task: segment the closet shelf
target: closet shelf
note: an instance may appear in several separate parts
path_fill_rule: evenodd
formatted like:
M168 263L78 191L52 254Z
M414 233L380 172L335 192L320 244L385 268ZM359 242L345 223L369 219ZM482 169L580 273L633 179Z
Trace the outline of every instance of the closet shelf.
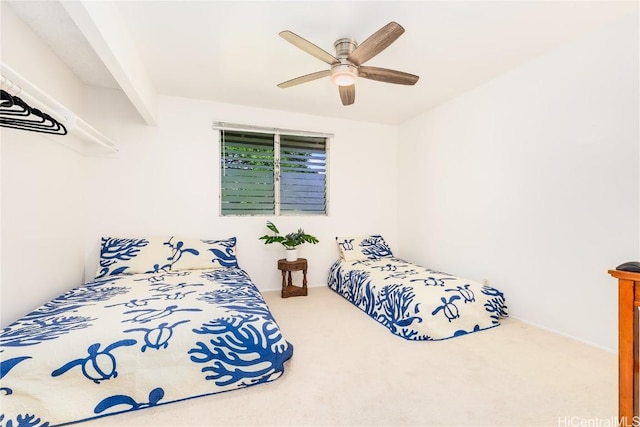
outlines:
M32 106L39 109L52 117L61 123L66 127L69 134L74 134L84 141L101 147L115 154L119 151L117 145L104 135L68 109L10 67L4 63L0 63L0 87L12 95L19 97ZM55 140L59 142L63 141L64 136L55 136Z

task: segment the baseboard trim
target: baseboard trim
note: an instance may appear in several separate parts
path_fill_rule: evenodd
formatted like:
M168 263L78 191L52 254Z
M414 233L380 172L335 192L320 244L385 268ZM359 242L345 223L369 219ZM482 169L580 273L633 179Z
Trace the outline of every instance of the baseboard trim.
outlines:
M547 331L577 341L600 349L614 354L618 353L617 349L612 349L581 338L576 337L572 335L538 324L515 316L510 315L509 317L513 318L519 321L524 323Z

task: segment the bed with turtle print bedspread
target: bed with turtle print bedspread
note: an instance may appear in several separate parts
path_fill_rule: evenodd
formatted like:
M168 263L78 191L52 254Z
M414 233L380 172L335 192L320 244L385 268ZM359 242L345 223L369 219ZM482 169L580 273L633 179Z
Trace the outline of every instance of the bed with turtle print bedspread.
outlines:
M460 277L426 268L395 257L381 235L337 237L341 258L330 267L328 286L397 335L408 340L443 340L494 327L500 325L500 319L507 316L507 308L503 293L497 289Z
M284 338L261 294L246 272L238 266L233 253L234 239L191 245L171 239L161 239L172 250L155 261L150 272L132 274L131 249L142 240L150 244L149 239L103 239L99 277L56 298L3 329L0 338L0 425L8 427L62 425L118 413L137 410L241 388L273 380L282 375L285 362L292 356L293 348ZM176 258L193 259L208 255L211 268L179 268ZM208 263L201 263L186 263L181 267L202 267Z

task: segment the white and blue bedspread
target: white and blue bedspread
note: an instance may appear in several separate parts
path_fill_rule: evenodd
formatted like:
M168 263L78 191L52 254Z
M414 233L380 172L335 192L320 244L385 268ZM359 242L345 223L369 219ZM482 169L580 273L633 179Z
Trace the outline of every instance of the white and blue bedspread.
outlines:
M350 261L339 260L331 267L327 285L395 334L409 340L442 340L498 326L500 318L508 315L503 293L496 289L473 281L422 267L397 258L387 257L377 259Z
M206 270L190 270L160 273L110 276L95 280L62 295L3 329L0 338L0 425L8 427L60 425L123 412L132 411L187 399L245 387L273 380L282 375L285 362L292 356L293 348L283 337L262 296L245 271L239 268L221 268Z

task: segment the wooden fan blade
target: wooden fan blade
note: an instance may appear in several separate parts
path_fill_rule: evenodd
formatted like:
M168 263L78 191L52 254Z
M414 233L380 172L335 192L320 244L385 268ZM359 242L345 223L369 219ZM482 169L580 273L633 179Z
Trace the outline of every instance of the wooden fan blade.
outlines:
M355 100L355 85L350 85L352 86L339 86L339 91L343 106L347 106L353 104Z
M330 74L330 70L321 71L301 76L281 83L276 86L282 88L286 88L300 84L315 80L324 77L328 76Z
M378 54L396 40L405 31L403 27L395 22L390 22L372 35L354 49L354 50L347 59L358 66L364 63Z
M361 66L358 71L359 77L361 77L382 82L407 85L413 85L419 80L419 76L399 71L384 68L365 66Z
M294 45L299 48L317 58L329 64L333 64L339 60L329 53L312 43L290 31L286 30L279 33L280 36Z

